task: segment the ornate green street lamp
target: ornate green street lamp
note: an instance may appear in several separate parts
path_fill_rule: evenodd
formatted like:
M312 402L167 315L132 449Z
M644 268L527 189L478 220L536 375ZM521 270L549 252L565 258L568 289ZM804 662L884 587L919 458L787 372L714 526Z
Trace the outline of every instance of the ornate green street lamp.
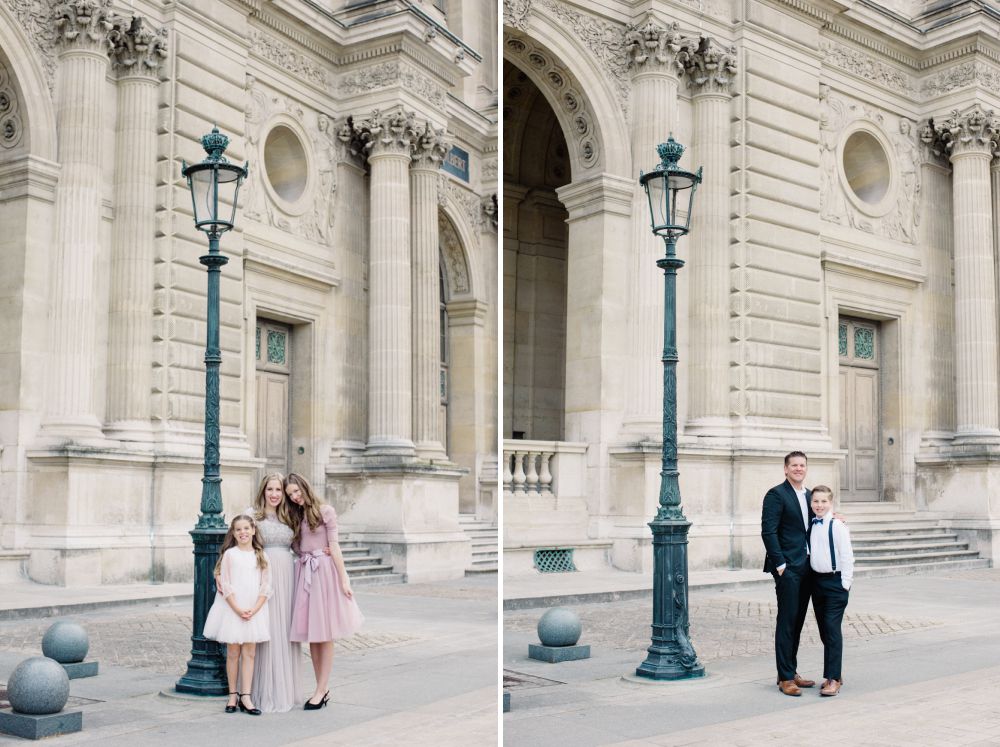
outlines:
M668 142L656 146L661 162L652 172L640 174L640 181L648 197L653 233L665 239L666 255L657 261L665 276L663 375L663 429L660 496L657 514L649 525L653 534L654 569L652 641L646 659L636 670L637 676L660 680L675 680L702 677L705 672L689 639L687 564L687 537L690 524L682 513L677 464L677 420L676 271L685 264L675 253L677 240L688 233L696 188L702 179L700 167L697 173L686 172L676 165L685 149L670 135ZM679 208L684 210L683 218L679 217Z
M203 484L199 520L190 533L193 539L195 560L194 579L192 649L186 673L176 684L176 691L201 695L223 695L229 691L225 673L225 655L221 645L203 637L204 623L215 593L213 570L227 529L222 511L219 440L219 370L221 359L219 337L220 315L220 269L229 261L219 250L220 235L233 228L239 189L248 172L246 167L230 164L223 154L230 140L216 128L200 140L208 156L199 164L185 165L182 171L192 195L195 226L209 237L209 253L199 258L208 271L207 307L205 424Z

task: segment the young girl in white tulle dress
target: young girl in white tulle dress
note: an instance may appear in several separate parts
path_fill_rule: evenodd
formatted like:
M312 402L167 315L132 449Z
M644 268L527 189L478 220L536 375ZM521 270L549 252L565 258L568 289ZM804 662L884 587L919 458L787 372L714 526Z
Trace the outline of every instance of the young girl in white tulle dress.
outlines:
M230 692L225 711L231 713L240 710L251 715L258 715L262 712L254 705L250 697L256 643L270 640L267 601L271 594L267 559L253 519L242 513L233 519L224 540L215 572L217 593L204 625L204 637L227 644L226 670Z

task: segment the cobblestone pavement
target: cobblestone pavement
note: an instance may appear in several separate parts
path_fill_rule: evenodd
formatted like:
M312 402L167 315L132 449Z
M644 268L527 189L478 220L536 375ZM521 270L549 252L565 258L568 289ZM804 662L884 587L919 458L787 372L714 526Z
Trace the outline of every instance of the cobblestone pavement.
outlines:
M689 604L692 642L702 662L734 657L759 655L773 651L774 627L777 609L775 602L761 603L743 598L692 598ZM580 642L599 647L631 651L645 648L650 640L651 603L647 598L606 603L575 605L571 608L580 615L583 631ZM845 641L861 639L932 627L941 623L924 619L897 619L875 614L851 613L849 607L842 626ZM504 629L513 632L534 632L543 610L528 610L504 613ZM815 622L810 612L802 634L802 645L822 645Z
M90 642L87 659L95 659L103 664L146 669L162 674L169 674L184 670L190 656L191 610L167 607L153 610L120 610L91 613L84 617L76 616L69 618L82 622L86 627ZM0 622L0 650L23 652L27 655L41 654L41 639L53 620ZM337 642L337 655L344 655L381 647L400 645L417 640L416 636L392 632L364 632Z

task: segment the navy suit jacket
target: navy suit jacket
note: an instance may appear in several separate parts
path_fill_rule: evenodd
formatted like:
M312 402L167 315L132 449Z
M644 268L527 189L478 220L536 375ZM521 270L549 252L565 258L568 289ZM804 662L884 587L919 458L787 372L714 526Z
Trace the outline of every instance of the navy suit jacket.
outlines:
M761 525L761 535L766 551L764 572L775 573L778 567L784 564L798 567L806 564L808 559L806 548L808 533L803 524L800 505L792 485L786 480L781 484L773 487L766 494L763 501ZM806 489L807 520L811 522L814 515L810 504L811 490Z

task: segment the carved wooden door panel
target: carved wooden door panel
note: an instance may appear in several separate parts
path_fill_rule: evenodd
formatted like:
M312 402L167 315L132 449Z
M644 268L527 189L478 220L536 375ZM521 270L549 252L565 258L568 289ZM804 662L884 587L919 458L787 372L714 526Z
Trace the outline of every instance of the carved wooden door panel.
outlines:
M880 452L881 430L878 323L841 317L838 327L840 402L840 448L847 450L847 457L841 465L841 500L856 501L877 501L881 499L881 471Z

